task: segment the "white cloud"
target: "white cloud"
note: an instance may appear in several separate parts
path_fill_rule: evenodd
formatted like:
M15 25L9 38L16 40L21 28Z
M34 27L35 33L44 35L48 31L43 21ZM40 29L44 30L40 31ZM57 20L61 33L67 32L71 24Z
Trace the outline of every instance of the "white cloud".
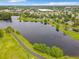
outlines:
M79 2L48 2L50 3L42 4L32 4L35 5L49 5L50 6L57 5L61 6L62 5L79 5Z
M79 5L79 2L51 2L47 5Z
M7 2L25 2L27 0L10 0Z
M8 2L16 2L16 0L11 0Z

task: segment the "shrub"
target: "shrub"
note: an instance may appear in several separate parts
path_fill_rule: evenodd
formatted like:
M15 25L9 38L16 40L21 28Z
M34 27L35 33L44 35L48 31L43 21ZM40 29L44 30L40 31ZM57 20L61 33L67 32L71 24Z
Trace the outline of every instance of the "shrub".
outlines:
M15 32L18 34L20 34L20 32L18 31Z
M1 39L4 35L4 32L1 28L0 30L0 37Z
M34 49L39 51L43 53L45 53L53 57L59 58L57 57L63 57L64 55L63 51L61 51L63 50L55 46L51 47L53 48L47 46L46 44L41 44L35 43L33 46Z
M48 45L44 44L40 44L36 43L33 45L34 49L35 49L44 53L49 53L49 50L50 48L46 46Z
M62 50L59 48L55 46L54 45L51 49L51 56L55 57L59 58L57 57L62 57L64 55Z
M5 28L6 32L11 33L9 32L14 32L14 29L10 26L9 25L6 29Z
M57 24L56 26L56 30L58 33L59 29L59 24Z

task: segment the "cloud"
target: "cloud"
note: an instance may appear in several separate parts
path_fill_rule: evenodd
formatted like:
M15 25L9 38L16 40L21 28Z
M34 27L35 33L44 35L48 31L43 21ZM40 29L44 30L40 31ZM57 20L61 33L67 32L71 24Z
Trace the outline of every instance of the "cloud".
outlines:
M15 0L11 0L8 2L18 2Z
M79 5L79 2L48 2L50 3L42 4L32 4L35 5L44 5L55 6L53 5L57 6L56 5L60 6L65 5Z
M26 2L28 0L0 0L0 2Z
M79 2L51 2L49 3L47 4L49 5L79 5Z
M10 0L7 2L26 2L28 0Z

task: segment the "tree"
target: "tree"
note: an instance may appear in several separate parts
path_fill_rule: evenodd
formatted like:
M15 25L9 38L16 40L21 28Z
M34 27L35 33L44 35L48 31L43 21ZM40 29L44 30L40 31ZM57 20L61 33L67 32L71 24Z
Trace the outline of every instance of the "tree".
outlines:
M76 16L72 17L71 21L72 19L72 23L73 22L75 23L72 25L76 26L79 26L79 15L74 15Z
M7 12L1 12L0 15L0 20L10 20L11 22L11 18L12 14Z
M59 48L55 46L54 45L51 49L51 54L50 52L51 56L58 58L58 57L62 57L64 55L62 50Z
M45 19L44 22L45 26L47 23L47 19Z
M14 32L14 29L10 26L9 25L6 29L5 28L6 32L11 33L9 32Z
M56 27L56 31L59 31L59 24L57 24Z
M0 30L0 37L1 39L4 35L4 32L1 28Z

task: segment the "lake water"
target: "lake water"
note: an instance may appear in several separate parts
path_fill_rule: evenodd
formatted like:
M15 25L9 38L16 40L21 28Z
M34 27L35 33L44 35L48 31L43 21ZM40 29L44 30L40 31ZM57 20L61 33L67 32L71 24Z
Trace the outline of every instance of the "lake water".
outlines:
M23 36L29 40L29 42L33 43L37 43L35 42L40 43L44 43L50 46L55 46L59 47L63 49L65 53L65 55L74 56L79 56L79 41L73 40L67 36L63 35L63 33L61 32L57 32L55 28L50 25L45 25L38 22L39 23L29 22L20 22L16 20L17 18L18 17L14 16L11 18L14 19L13 22L8 22L4 21L0 22L0 28L4 28L8 26L12 26L12 27L20 32Z

